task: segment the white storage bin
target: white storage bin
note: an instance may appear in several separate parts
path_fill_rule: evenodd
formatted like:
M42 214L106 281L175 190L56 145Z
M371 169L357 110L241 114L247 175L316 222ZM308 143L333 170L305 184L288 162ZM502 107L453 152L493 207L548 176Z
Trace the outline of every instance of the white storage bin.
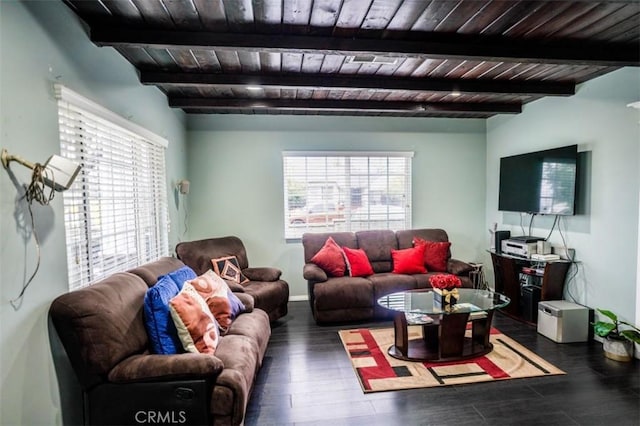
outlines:
M581 305L565 301L542 301L538 303L538 313L537 332L558 343L585 342L588 340L589 322L589 309Z

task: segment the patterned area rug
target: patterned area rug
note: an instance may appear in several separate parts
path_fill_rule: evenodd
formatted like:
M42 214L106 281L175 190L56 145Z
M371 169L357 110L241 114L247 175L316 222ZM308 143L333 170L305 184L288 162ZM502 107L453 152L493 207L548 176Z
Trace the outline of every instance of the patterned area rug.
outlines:
M519 378L566 374L558 368L492 327L490 340L494 346L493 351L486 355L461 361L438 363L401 361L388 355L387 350L393 344L394 334L392 327L381 329L359 329L339 331L340 337L365 393L406 389L465 384ZM420 326L409 327L409 338L421 338L422 329Z

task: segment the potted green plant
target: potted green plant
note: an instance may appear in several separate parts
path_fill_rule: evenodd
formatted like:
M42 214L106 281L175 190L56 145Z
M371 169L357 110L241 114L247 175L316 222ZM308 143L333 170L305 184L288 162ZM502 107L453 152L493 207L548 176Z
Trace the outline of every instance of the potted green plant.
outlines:
M601 309L596 310L612 321L599 321L592 323L595 334L604 338L603 343L604 352L606 357L612 359L619 361L630 361L633 356L634 343L640 344L640 328L628 322L619 319L617 315L608 310Z

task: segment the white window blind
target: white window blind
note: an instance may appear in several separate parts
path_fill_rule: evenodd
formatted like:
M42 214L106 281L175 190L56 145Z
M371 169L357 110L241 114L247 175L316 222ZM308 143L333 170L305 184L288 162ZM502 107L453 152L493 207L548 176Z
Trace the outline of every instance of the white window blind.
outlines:
M165 172L165 156L166 140L113 113L60 85L55 85L58 102L61 154L82 166L80 173L71 188L63 193L69 281L69 289L80 288L115 272L127 270L169 254L168 238L167 191Z
M306 152L283 152L283 165L285 204L284 208L285 238L290 239L300 238L304 232L319 232L352 231L371 229L409 229L411 225L411 170L412 152Z

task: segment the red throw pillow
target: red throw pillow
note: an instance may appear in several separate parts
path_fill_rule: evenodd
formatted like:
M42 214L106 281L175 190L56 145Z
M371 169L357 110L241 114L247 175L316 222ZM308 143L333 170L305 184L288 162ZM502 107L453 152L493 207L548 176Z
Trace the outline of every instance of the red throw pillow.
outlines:
M391 250L393 262L393 273L402 274L428 273L424 263L424 257L425 245L418 245L417 247L399 250Z
M367 276L375 274L366 254L363 249L351 249L347 247L343 247L343 251L345 255L348 264L348 268L350 271L350 276L354 277Z
M312 257L310 261L318 266L325 271L329 276L340 277L345 275L346 266L342 248L334 241L332 237L329 236L322 248Z
M418 237L414 237L414 246L425 246L424 263L428 270L434 272L447 272L448 255L451 244L450 242L441 242L427 241Z

